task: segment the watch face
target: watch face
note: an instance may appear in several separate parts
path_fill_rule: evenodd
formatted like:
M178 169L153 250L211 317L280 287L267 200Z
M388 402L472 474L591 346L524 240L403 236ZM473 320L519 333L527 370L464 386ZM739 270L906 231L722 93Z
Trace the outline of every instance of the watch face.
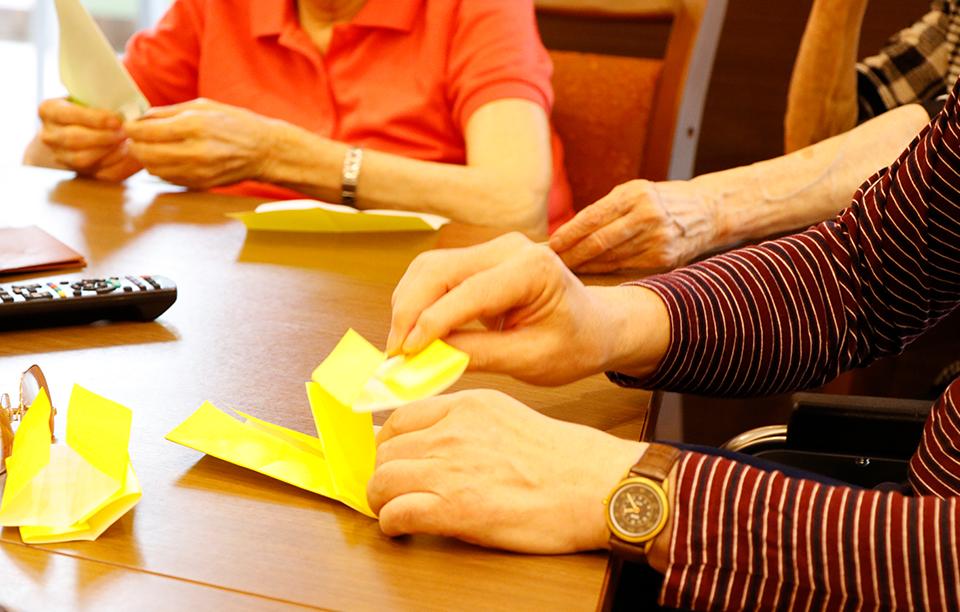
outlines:
M608 508L611 525L616 528L619 537L631 541L641 541L658 530L664 521L664 504L660 492L649 484L638 479L623 484L614 494L610 501Z

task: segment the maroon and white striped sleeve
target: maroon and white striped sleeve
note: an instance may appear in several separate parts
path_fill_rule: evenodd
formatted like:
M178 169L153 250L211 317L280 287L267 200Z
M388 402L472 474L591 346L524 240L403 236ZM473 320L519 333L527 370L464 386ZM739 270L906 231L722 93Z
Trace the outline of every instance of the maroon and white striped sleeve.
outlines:
M845 370L898 351L956 307L960 297L960 107L956 87L945 107L894 164L863 183L850 207L836 218L798 234L734 252L638 283L660 294L671 317L672 335L668 352L656 372L643 381L611 373L616 383L718 395L768 394L818 385ZM960 410L959 381L935 405L909 472L916 497L822 485L765 472L721 458L685 453L679 469L669 568L661 597L665 604L696 609L804 609L883 608L960 610Z

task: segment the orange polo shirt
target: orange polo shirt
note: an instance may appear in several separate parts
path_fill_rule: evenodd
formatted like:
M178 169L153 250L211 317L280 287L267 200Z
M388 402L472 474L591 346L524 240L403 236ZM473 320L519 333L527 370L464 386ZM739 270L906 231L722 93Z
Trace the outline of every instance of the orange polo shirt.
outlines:
M127 47L124 63L152 105L161 106L204 97L281 119L337 141L421 160L454 164L466 164L465 127L472 114L486 103L505 98L532 100L550 114L553 97L551 84L552 64L538 36L532 0L369 0L351 22L334 26L328 52L320 52L299 25L294 0L176 0L156 27L134 35ZM560 142L553 132L554 183L549 197L550 229L573 216ZM289 189L246 181L219 191L278 199L304 197Z

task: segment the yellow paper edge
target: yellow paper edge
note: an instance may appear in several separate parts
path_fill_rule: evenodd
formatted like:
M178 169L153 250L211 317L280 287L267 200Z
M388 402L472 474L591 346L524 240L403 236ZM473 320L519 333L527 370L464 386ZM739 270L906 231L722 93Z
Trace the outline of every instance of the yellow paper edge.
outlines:
M23 495L44 469L50 468L51 446L48 423L50 408L46 395L42 392L26 414L17 432L15 447L21 453L19 458L7 464L12 467L5 488L0 521L10 525L10 514L19 515L21 537L25 543L45 543L95 539L139 501L142 493L129 459L128 446L131 413L127 408L75 385L69 405L67 416L67 445L71 461L82 461L104 486L110 479L116 483L115 491L98 502L89 498L90 490L79 481L63 485L75 487L79 494L71 497L75 507L89 507L88 511L80 512L74 523L68 526L44 524L43 511L39 510L39 515L25 511ZM116 478L106 472L119 468L123 472ZM64 514L64 508L58 506L56 514ZM35 515L30 520L24 517L29 514ZM58 457L68 456L61 452ZM41 466L38 458L44 459Z

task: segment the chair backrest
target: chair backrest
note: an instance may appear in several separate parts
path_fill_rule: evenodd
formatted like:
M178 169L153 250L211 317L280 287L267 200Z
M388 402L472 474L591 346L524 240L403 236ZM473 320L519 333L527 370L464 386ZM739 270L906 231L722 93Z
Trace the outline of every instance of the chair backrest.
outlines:
M553 50L555 102L553 122L564 144L567 170L573 192L575 207L579 209L597 200L618 184L637 178L656 180L688 178L692 175L702 111L715 51L725 12L726 0L535 0L540 15L560 14L586 20L618 20L634 22L670 23L670 35L662 58L622 57L589 52Z

